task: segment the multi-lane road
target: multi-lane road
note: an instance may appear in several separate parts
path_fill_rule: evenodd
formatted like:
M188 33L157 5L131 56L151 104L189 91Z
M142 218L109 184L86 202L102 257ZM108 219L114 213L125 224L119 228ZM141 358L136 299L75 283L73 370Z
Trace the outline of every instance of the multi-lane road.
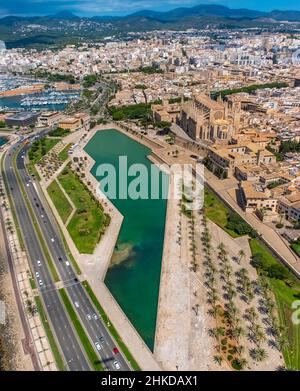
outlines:
M6 177L13 200L20 227L22 231L27 252L31 262L32 271L35 276L37 285L44 302L54 332L66 362L66 367L72 370L90 370L90 364L87 359L62 302L48 267L47 260L22 193L17 175L14 169L14 157L16 160L16 167L25 192L53 262L57 270L64 287L67 292L79 319L95 350L99 357L99 360L106 369L112 371L119 370L128 371L132 369L124 358L85 290L79 281L66 252L58 226L37 181L27 173L25 162L25 158L30 145L19 144L10 148L6 154L4 162L4 169Z

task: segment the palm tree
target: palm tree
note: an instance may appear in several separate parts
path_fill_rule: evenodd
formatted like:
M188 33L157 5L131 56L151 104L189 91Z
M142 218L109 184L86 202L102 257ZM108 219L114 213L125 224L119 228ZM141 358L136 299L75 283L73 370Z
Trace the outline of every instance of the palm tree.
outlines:
M256 348L258 349L251 349L250 351L250 355L253 360L257 362L261 362L265 360L268 356L267 351L261 348Z
M245 350L244 346L240 345L237 345L235 349L237 354L241 355Z
M229 289L227 286L227 294L228 300L232 300L237 294L235 290L235 289L229 287Z
M278 344L281 351L288 347L289 347L289 343L288 338L286 334L281 334L277 339Z
M222 242L218 245L217 249L221 252L227 251L225 249L225 246L223 242Z
M250 307L245 310L245 315L248 320L253 324L257 321L258 317L258 316L255 309L253 308L255 307Z
M221 327L216 327L218 328L210 329L208 331L209 336L215 338L217 340L219 340L220 337L225 335L225 329Z
M243 268L241 268L237 273L238 277L243 281L248 277L248 273L247 269Z
M216 364L221 365L223 361L223 357L219 355L215 355L214 358L215 363L218 363Z
M229 330L228 331L228 335L232 338L237 342L244 333L244 330L240 327L237 327L233 328Z
M227 280L229 280L232 274L232 268L231 266L226 264L224 268L224 275Z
M260 347L262 343L266 340L266 337L264 332L261 326L259 325L254 325L252 329L253 336L253 340L257 347Z
M272 298L268 297L266 297L264 301L265 306L268 313L269 314L271 314L273 311L275 307L275 304Z
M243 249L241 249L238 254L239 258L238 263L240 264L242 260L245 256L246 255Z
M246 359L244 358L240 358L235 360L237 361L237 362L241 369L244 369L245 367L248 363Z
M230 316L234 319L235 319L239 311L238 309L232 301L230 301L230 302L226 304L227 311Z

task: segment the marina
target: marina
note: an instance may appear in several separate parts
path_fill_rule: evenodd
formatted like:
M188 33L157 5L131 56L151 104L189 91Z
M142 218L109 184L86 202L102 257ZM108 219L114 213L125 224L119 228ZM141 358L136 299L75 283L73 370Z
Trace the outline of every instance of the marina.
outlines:
M67 105L79 98L80 94L80 90L62 90L56 91L52 86L42 91L38 90L34 93L24 93L0 97L0 109L5 110L39 110L41 109L46 110L63 111ZM0 93L3 92L15 90L21 88L25 90L27 86L41 85L41 83L45 83L45 81L23 77L0 75Z

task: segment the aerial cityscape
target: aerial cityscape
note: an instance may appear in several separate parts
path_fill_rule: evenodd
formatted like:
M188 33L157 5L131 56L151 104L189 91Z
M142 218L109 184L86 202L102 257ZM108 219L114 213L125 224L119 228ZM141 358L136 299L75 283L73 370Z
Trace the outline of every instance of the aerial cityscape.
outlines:
M69 371L112 373L118 386L118 373L131 372L127 387L137 372L209 372L300 371L300 4L295 1L202 1L189 1L141 2L67 1L4 1L0 8L0 372Z

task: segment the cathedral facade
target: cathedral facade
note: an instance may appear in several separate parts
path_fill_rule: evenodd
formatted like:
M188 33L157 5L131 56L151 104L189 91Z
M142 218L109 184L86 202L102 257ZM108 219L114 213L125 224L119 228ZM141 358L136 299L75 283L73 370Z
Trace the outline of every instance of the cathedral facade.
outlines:
M195 96L193 100L182 103L182 106L180 114L177 120L177 124L195 141L206 141L227 140L240 129L241 107L240 102L229 98L225 103L220 99L217 101L212 100L209 96L203 94Z

